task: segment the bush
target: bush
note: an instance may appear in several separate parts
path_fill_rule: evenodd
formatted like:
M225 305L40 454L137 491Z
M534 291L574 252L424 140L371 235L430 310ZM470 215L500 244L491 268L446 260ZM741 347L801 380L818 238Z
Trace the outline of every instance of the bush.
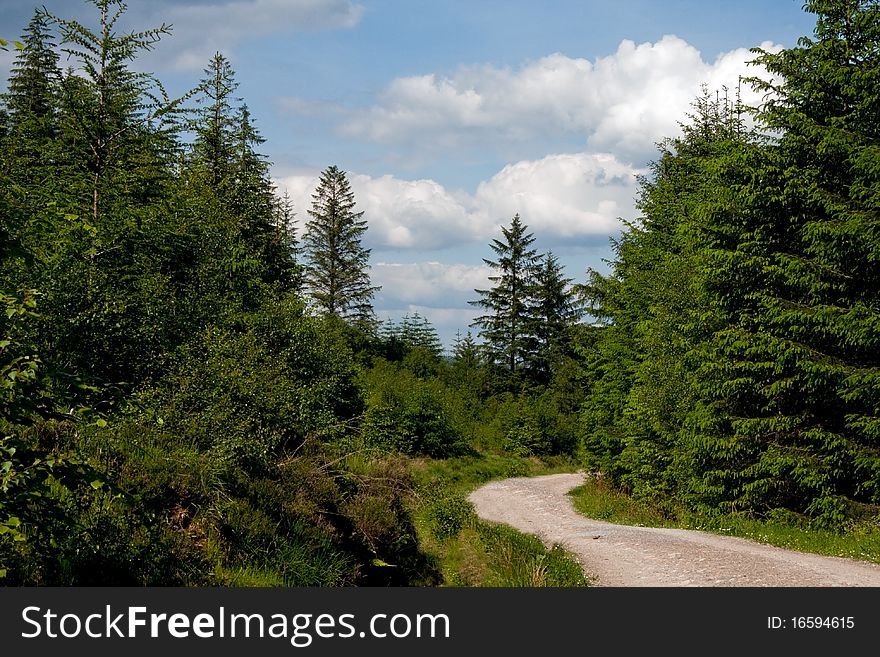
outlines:
M577 442L576 433L576 417L562 412L558 407L556 399L550 391L535 397L523 395L516 397L509 395L503 397L496 416L495 423L503 437L502 446L504 450L519 456L543 456L559 454L571 454Z
M362 420L362 432L367 445L385 450L398 451L405 454L444 458L468 453L469 447L454 426L450 392L437 380L422 381L410 373L385 362L381 362L363 377L362 384L365 389L367 408Z
M475 517L473 508L470 503L458 496L448 496L435 501L430 505L426 514L426 518L429 530L436 540L442 540L456 535Z

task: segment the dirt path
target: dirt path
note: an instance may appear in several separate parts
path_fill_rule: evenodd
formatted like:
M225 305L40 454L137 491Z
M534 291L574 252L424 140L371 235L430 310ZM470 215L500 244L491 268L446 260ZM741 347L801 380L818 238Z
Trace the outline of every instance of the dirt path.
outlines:
M594 577L597 586L880 586L880 566L841 558L820 556L785 550L733 537L720 536L697 531L624 526L588 519L574 511L571 500L565 493L584 482L584 474L561 474L530 478L515 478L490 483L473 492L469 498L481 518L507 524L521 531L537 535L547 545L558 543L577 556L587 574Z

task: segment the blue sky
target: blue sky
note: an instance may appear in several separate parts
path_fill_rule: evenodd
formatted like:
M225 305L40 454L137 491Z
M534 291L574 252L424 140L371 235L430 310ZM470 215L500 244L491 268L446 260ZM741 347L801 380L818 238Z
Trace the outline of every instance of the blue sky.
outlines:
M372 250L373 280L384 287L374 300L378 315L397 319L406 312L420 312L432 321L448 345L458 329L465 332L474 313L467 300L475 298L474 287L486 287L488 244L517 211L535 235L538 248L559 254L571 278L582 281L587 267L605 269L602 260L610 256L609 239L619 231L619 218L634 219L635 178L654 156L656 141L675 134L700 86L735 86L740 75L761 73L746 65L749 47L788 47L812 32L813 18L801 10L802 0L630 0L484 1L325 0L130 0L124 26L141 29L171 22L174 32L137 65L154 73L174 93L196 85L210 56L219 49L232 60L243 96L268 142L264 145L278 187L289 191L300 219L305 219L316 176L332 163L349 172L359 206L370 225L365 241ZM0 0L3 37L17 37L35 6L20 0ZM53 13L95 24L95 8L77 0L48 0L42 3ZM0 58L4 79L11 54Z

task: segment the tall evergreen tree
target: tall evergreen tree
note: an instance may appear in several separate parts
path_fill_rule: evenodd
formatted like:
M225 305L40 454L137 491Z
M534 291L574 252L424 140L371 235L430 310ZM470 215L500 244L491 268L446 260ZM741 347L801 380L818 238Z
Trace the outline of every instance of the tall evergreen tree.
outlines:
M842 526L856 503L880 503L880 456L876 450L880 433L880 264L880 109L880 5L874 0L810 0L804 7L818 16L814 36L778 53L758 51L758 60L778 81L756 83L770 98L757 119L776 136L752 163L754 174L737 192L743 235L734 248L720 249L713 254L718 267L709 283L728 324L713 337L703 393L712 404L694 438L706 445L722 444L747 456L725 470L729 460L703 474L701 491L724 489L724 503L759 510L781 507L806 513L829 525ZM707 442L709 432L720 437Z
M774 76L774 81L753 81L769 100L755 114L761 133L744 135L739 110L704 101L697 120L657 163L654 180L643 182L645 220L624 233L612 277L593 277L589 291L609 321L598 340L590 399L584 408L585 450L613 478L640 495L681 501L711 511L767 513L782 508L839 528L864 506L880 504L880 396L880 351L876 328L880 322L880 194L877 80L880 76L880 5L874 0L812 0L805 7L818 16L814 36L776 54L757 50L758 59Z
M0 224L0 259L13 254L26 257L45 240L44 236L27 235L43 230L42 218L48 205L56 199L55 195L61 183L57 172L58 92L60 74L54 40L50 30L51 24L45 13L37 11L27 26L9 77L6 93L0 96L5 107L2 148L0 152L0 195L6 196L10 207L16 208L15 212L4 212ZM21 271L13 276L17 279L10 289L23 285L32 285L25 272ZM4 266L21 268L23 261L16 258L16 263L5 261Z
M146 170L156 167L154 159L147 157L151 150L144 148L148 141L152 148L170 148L170 138L177 125L172 120L183 99L169 100L161 84L151 75L133 71L128 64L141 53L152 50L162 37L170 33L170 27L164 24L150 30L117 34L117 24L127 8L121 0L90 0L101 13L97 32L76 21L50 16L60 29L62 51L79 64L82 74L68 73L62 85L69 147L80 154L90 177L85 186L88 191L90 213L94 222L98 219L106 191L138 193L146 182L152 182Z
M471 325L479 328L479 334L484 340L491 359L506 369L511 383L515 385L521 382L523 369L535 351L534 321L532 305L534 278L539 258L536 250L531 248L534 238L516 213L508 227L502 227L503 240L494 239L490 246L497 256L497 260L483 259L496 272L488 279L495 284L490 290L475 290L482 298L468 302L483 309L487 313L477 317Z
M195 161L204 167L212 185L216 188L228 180L228 176L233 160L236 156L236 132L241 133L241 119L237 120L234 103L238 100L234 95L238 85L230 61L218 51L212 58L208 66L204 71L204 76L198 88L201 93L197 98L200 107L194 120L191 125L195 132L194 153Z
M9 143L14 147L22 142L29 144L40 143L44 145L56 136L55 120L58 106L57 97L60 74L54 40L50 30L51 20L44 12L36 10L22 37L23 47L19 52L12 66L6 93L1 97L8 112L8 126L15 136L15 140ZM28 160L19 166L31 166L39 164L38 160Z
M663 504L686 491L690 472L699 468L691 463L693 443L682 444L679 435L687 418L695 411L697 369L706 356L695 351L721 323L705 289L708 274L707 251L710 245L736 244L739 236L736 220L737 207L728 190L741 183L744 153L753 150L741 128L738 105L705 92L695 103L690 122L682 126L683 137L662 142L660 158L652 165L652 177L642 178L638 207L644 216L628 225L614 245L615 255L609 276L592 271L581 291L596 322L583 348L588 396L582 412L583 448L590 467L601 469L609 480L638 495Z
M325 313L337 316L358 325L372 327L375 320L371 299L379 287L371 286L368 263L370 251L362 246L361 240L367 229L367 222L362 219L363 212L355 211L355 198L345 173L335 166L331 166L322 172L313 200L303 239L306 289L318 308Z
M464 371L468 371L475 370L481 363L480 359L479 348L470 330L463 337L459 330L454 341L452 352L453 362L461 366Z
M417 312L403 316L400 325L400 338L411 348L421 348L438 359L442 352L442 345L436 330L426 317Z
M302 279L303 275L300 252L295 219L294 205L289 193L285 190L281 197L276 199L275 212L275 224L283 240L283 245L286 249L286 256L290 266L291 288L297 292L301 291L303 283Z
M572 289L573 279L565 277L562 267L557 258L551 251L544 255L535 271L533 294L533 331L536 342L535 351L529 364L536 379L540 382L546 383L550 380L554 368L560 364L565 357L571 355L571 329L578 320L581 313Z

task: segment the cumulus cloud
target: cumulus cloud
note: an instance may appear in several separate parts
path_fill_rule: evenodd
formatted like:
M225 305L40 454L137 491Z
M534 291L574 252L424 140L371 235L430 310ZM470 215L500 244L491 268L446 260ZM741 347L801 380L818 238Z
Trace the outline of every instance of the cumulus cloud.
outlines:
M475 296L474 289L485 289L491 284L488 279L492 272L488 265L472 266L461 264L447 264L434 261L411 263L393 263L379 262L372 266L372 281L382 286L380 294L383 307L409 310L415 306L434 308L441 308L450 305L461 307Z
M459 242L472 240L480 235L480 226L474 222L468 207L469 199L463 195L457 198L440 184L432 180L406 181L387 175L375 179L365 175L355 175L352 179L352 187L360 206L369 217L370 225L380 246L388 248L441 248Z
M550 155L537 160L526 160L507 166L477 187L475 193L455 192L432 180L407 181L388 175L377 177L356 174L348 176L359 208L369 223L367 238L370 246L382 249L410 249L427 250L487 241L498 234L498 226L507 223L518 212L527 225L547 243L557 240L569 244L609 235L617 229L619 216L630 217L633 212L637 170L608 154L575 153ZM299 221L303 222L319 177L315 174L289 176L278 180L279 187L287 190L301 211Z
M598 235L609 235L617 229L619 216L632 214L637 171L608 154L579 153L551 155L536 161L523 161L507 166L489 180L480 184L473 202L482 216L483 236L488 232L494 232L499 217L507 219L518 212L532 230L543 235L569 240Z
M741 76L767 74L746 64L754 56L745 48L722 54L712 62L705 61L698 50L677 36L666 36L655 43L637 44L625 39L614 54L592 61L553 53L516 70L486 66L462 67L449 78L432 74L394 79L382 93L377 104L347 119L342 132L378 141L406 143L418 135L417 143L431 142L454 145L479 133L486 140L511 140L563 135L583 135L590 150L610 151L629 161L642 162L649 158L659 137L677 135L679 123L704 84L712 90L726 86L735 90ZM748 103L760 102L750 89L743 89L743 100ZM770 51L781 48L768 42L761 45Z
M227 52L244 39L276 33L351 28L358 23L363 13L363 7L348 0L229 0L211 4L195 2L174 3L169 7L160 2L154 13L163 21L172 24L175 38L168 42L179 47L173 53L173 66L180 70L202 70L215 50Z

